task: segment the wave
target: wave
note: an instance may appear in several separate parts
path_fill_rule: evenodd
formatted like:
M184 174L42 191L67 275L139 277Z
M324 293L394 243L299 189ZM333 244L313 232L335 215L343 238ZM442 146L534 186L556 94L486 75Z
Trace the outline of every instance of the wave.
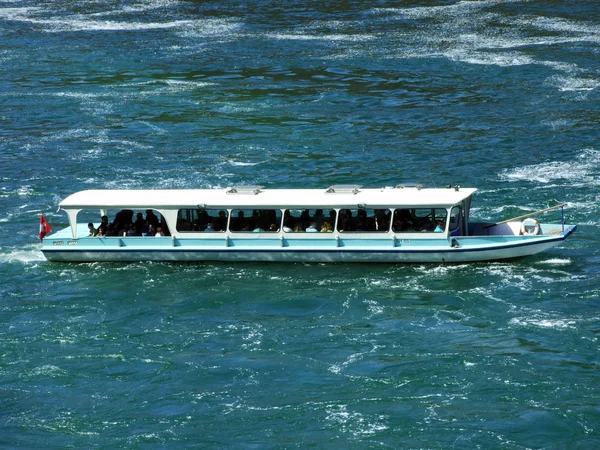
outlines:
M30 245L22 248L4 248L2 253L0 253L0 263L22 263L24 264L35 263L46 260L40 250L39 245Z
M566 329L576 329L577 320L565 319L539 318L521 317L519 318L514 318L509 321L509 324L513 326L529 327L550 328L559 330Z
M557 88L561 91L591 91L600 87L600 80L591 78L584 78L573 76L556 75L551 77L547 81L548 84Z
M149 8L136 9L126 8L109 12L82 15L76 14L64 18L58 16L59 12L40 7L27 7L23 8L0 8L0 19L26 23L43 26L43 31L51 33L70 32L125 31L164 30L172 29L192 31L197 34L208 35L222 34L227 35L240 25L236 22L220 19L196 19L176 20L160 22L148 22L125 20L98 20L97 17L109 15L114 16L123 13L141 12Z
M255 166L261 164L260 162L253 163L249 162L245 162L237 161L229 159L228 162L230 165L235 166L242 166L240 167L249 166Z
M538 264L551 265L568 265L572 263L572 260L567 258L552 258L547 260L541 261L539 261Z
M528 181L546 184L558 180L566 180L570 182L570 185L576 185L587 186L591 184L595 185L599 184L598 177L598 170L600 167L600 151L593 149L584 149L580 154L576 160L568 161L553 161L513 168L502 171L499 175L501 180L513 182L518 181Z
M546 83L563 91L587 91L597 89L600 85L600 79L590 72L576 65L539 57L537 47L566 46L584 42L600 43L600 25L555 17L531 16L526 15L510 16L498 12L498 6L513 3L523 3L523 0L492 0L488 1L463 1L450 5L407 8L374 8L370 13L388 22L402 21L415 29L413 33L402 32L390 33L391 38L401 43L397 57L438 57L470 64L505 66L541 65L557 71L561 75L551 76Z
M270 34L269 37L279 40L311 41L341 41L358 42L374 40L375 38L369 35L339 34L308 34L303 32L291 33L293 32L285 33L278 32Z

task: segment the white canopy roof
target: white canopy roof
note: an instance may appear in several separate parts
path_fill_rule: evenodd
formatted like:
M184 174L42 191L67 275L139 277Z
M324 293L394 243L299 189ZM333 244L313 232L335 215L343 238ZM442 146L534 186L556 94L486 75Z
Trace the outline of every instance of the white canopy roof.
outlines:
M365 208L400 207L451 207L470 197L477 190L473 188L427 188L405 187L369 189L363 189L356 186L333 186L328 189L264 189L254 186L242 186L233 188L221 189L151 190L87 190L74 193L59 203L60 208L66 210L101 209L173 209L205 207L211 209L223 209L232 208L249 209L272 208L276 209L315 208L355 208L359 205Z

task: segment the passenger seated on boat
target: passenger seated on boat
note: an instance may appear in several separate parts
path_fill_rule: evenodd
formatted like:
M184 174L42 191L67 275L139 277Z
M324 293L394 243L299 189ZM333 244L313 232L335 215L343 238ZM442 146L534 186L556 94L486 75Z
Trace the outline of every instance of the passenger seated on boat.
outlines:
M116 228L120 231L127 230L129 225L133 223L133 219L134 211L127 209L123 209L115 214L115 218L113 222Z
M242 231L243 228L245 223L245 216L244 211L240 210L237 214L237 217L232 217L230 224L230 230L233 231Z
M144 226L145 221L141 212L138 212L136 216L136 221L134 222L134 226L136 231L138 235L142 235L142 230Z
M193 230L198 231L204 230L210 220L210 218L206 210L197 210L197 218L193 223Z
M176 226L177 230L182 231L191 231L193 230L193 226L190 222L183 218L178 218L177 224Z
M429 220L423 220L425 221L421 221L419 231L424 232L432 232L434 229L435 228L433 223Z
M171 234L168 226L164 217L161 217L161 221L159 225L162 229L163 236L171 236Z
M114 228L119 231L117 231L117 235L122 236L126 236L130 228L130 227L134 227L132 223L128 223L114 222L113 224Z
M134 224L130 224L129 228L126 233L126 236L141 236L141 234L137 232L136 228Z
M310 225L310 212L307 208L301 213L300 220L300 225L303 230L309 227Z
M330 223L326 221L327 222L324 222L321 228L321 232L333 232L333 231L332 227Z
M295 231L293 229L293 221L291 218L287 218L284 222L283 229L283 231L287 233Z
M208 226L202 231L207 232L212 232L216 231L213 226L213 224L214 223L210 222L206 225Z
M323 210L321 209L317 209L312 219L316 224L316 228L319 229L322 225L325 219L323 214Z
M387 232L389 229L389 217L390 213L388 209L387 214L385 209L379 209L375 211L374 224L374 231Z
M393 231L398 232L406 232L411 230L412 226L412 217L409 211L405 209L395 210L393 217Z
M352 229L352 214L350 210L346 209L342 209L339 214L338 225L338 231L342 232L345 231L351 231Z
M317 223L314 221L312 221L309 226L310 227L307 227L305 231L308 232L319 232L319 230L317 228Z
M90 237L94 237L98 234L98 230L95 228L94 227L93 223L89 222L91 223L88 223L88 228L90 233L89 235Z
M156 231L155 236L158 237L165 236L165 234L161 226L158 226L156 229Z
M149 233L150 225L145 219L140 230L140 235L143 236L147 236Z
M103 227L102 223L98 228L97 231L96 237L104 237L106 233L106 227Z
M146 219L151 226L155 229L158 225L159 224L159 220L158 218L151 209L147 209L146 212Z
M360 232L368 231L368 226L367 221L365 217L358 217L355 224L355 231Z
M344 232L353 231L353 225L352 220L346 218L346 219L340 221L338 225L338 231L340 232Z
M275 232L279 231L278 227L276 223L272 223L269 228L270 233L271 232Z
M107 225L106 230L104 235L108 237L112 236L116 236L118 235L118 231L115 227L114 224L108 224L108 227Z
M444 230L444 226L445 226L442 220L438 220L436 223L436 228L435 226L434 232L443 232Z
M103 227L105 230L106 232L106 229L109 223L108 216L104 215L101 218L101 222L98 228Z
M213 226L216 232L217 231L224 231L226 227L227 223L227 214L224 210L220 210L218 214L218 217L213 220Z

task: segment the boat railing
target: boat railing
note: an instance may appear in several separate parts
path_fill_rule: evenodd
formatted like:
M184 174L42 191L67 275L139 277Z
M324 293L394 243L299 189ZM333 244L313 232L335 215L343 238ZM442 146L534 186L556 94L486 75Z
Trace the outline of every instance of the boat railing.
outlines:
M544 209L532 212L519 216L491 224L489 224L483 227L484 230L500 225L511 222L522 220L537 215L545 213L561 208L561 216L562 230L564 233L565 226L564 207L568 205L567 203L562 203L557 205Z

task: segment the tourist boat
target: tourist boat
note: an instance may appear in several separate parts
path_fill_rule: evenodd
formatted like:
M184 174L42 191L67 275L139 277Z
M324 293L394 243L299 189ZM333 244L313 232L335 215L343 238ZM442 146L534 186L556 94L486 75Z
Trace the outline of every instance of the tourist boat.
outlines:
M310 262L453 263L504 260L533 255L560 244L576 230L576 226L565 226L564 204L511 220L496 222L471 222L469 218L472 197L477 189L460 187L432 188L405 186L372 188L350 185L338 185L323 189L265 189L259 186L241 186L222 189L156 190L87 190L75 193L60 202L59 209L66 212L70 226L44 237L41 251L48 260L75 262L108 261L231 261ZM563 211L560 223L540 223L530 216L559 208Z

